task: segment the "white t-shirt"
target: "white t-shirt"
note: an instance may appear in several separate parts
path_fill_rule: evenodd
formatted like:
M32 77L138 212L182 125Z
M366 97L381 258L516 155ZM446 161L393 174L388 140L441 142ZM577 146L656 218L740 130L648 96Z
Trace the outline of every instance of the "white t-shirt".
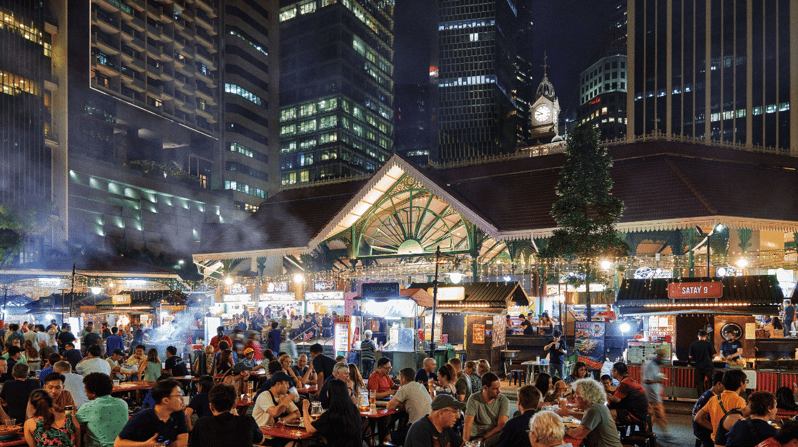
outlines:
M274 400L275 399L270 390L267 390L259 395L255 403L252 416L256 421L259 426L264 426L268 424L275 423L272 417L266 410L278 405ZM292 402L290 402L286 411L287 415L288 414L298 411L298 407Z
M75 403L75 412L79 409L81 405L89 401L86 395L82 376L74 373L62 374L65 376L64 389L70 392Z
M77 364L75 369L77 374L85 376L91 373L98 372L103 373L110 376L111 372L111 366L106 360L99 358L87 358L81 361Z
M431 412L431 397L425 386L418 382L413 381L400 387L394 397L396 399L403 404L409 416L409 422L412 423L423 417Z

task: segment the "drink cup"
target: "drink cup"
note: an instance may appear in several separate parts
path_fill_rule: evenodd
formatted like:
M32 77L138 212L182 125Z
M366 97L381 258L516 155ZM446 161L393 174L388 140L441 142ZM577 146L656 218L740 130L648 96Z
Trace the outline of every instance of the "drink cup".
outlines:
M15 426L16 424L16 419L14 418L10 418L8 422L8 426Z
M184 408L185 407L187 407L189 405L190 401L190 396L183 396L182 399Z
M113 380L113 385L114 387L118 387L120 384L120 380Z

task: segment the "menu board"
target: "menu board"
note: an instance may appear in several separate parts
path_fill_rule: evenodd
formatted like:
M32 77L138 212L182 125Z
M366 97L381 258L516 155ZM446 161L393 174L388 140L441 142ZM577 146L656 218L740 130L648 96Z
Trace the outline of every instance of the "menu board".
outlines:
M473 324L473 338L472 340L474 344L485 344L485 324Z
M575 321L575 347L578 352L579 361L585 362L591 368L596 369L600 369L605 357L605 339L606 323L593 321Z
M642 364L646 361L655 357L657 349L664 349L667 354L662 364L670 364L672 353L672 347L671 343L663 342L653 342L629 341L627 345L627 363L637 365Z

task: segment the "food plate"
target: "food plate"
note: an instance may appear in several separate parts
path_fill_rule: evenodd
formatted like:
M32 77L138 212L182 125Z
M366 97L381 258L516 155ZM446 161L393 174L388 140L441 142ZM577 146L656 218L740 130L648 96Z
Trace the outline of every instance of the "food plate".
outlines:
M296 428L304 428L304 422L302 421L294 423L287 423L283 424L287 427Z

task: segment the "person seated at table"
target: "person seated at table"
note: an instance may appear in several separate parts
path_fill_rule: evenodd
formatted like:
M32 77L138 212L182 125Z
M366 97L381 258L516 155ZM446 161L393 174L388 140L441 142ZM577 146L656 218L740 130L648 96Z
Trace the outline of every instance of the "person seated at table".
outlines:
M31 405L35 408L33 417L25 421L23 429L25 439L28 445L34 447L47 447L55 445L66 446L75 446L80 445L81 434L80 427L74 415L67 415L53 411L53 398L45 390L35 390L30 397Z
M65 413L65 407L70 406L75 407L75 402L70 392L64 389L64 385L65 377L59 373L51 373L45 377L43 389L49 393L53 399L53 405L54 411L61 413ZM28 402L26 409L26 419L30 419L34 415L35 408Z
M143 409L130 418L114 442L114 447L136 447L147 445L168 444L169 446L186 447L188 440L188 431L183 410L183 394L178 381L170 379L154 383L153 389L153 397L156 403L154 408Z
M649 409L648 401L645 390L639 383L629 376L627 365L621 362L613 364L612 374L615 379L619 381L619 385L613 395L608 397L609 407L613 418L618 424L627 425L636 425L645 424Z
M480 359L477 364L477 372L480 377L489 372L490 372L490 367L489 362L485 359Z
M307 356L304 353L297 358L297 362L291 367L296 377L298 377L303 384L309 384L311 377L311 373L308 364Z
M574 396L577 406L584 410L580 426L566 431L566 435L579 441L579 444L591 446L622 447L619 437L619 433L610 411L605 404L607 397L601 384L593 379L579 379L575 384ZM566 409L561 409L556 412L561 415L571 413Z
M283 422L293 422L299 420L299 409L294 403L295 396L289 393L290 379L287 374L281 371L276 371L272 377L273 383L270 389L260 394L256 400L252 414L259 426L265 426L273 424L278 421Z
M497 442L501 431L509 418L509 399L501 393L501 382L496 374L489 372L482 375L482 392L471 395L467 403L463 433L466 441L476 440L482 441L484 447L491 447Z
M529 433L527 438L528 444L532 447L572 447L571 443L564 443L565 426L560 416L553 412L549 411L544 411L535 415L528 423ZM519 446L524 444L514 444Z
M215 374L224 374L231 370L235 364L233 357L233 352L230 348L225 348L219 353L218 360L215 365ZM226 347L226 342L223 342L219 344Z
M784 327L780 320L778 316L773 316L771 321L765 324L764 329L766 333L769 338L783 338Z
M228 385L220 384L211 388L207 395L209 400L210 412L209 417L205 417L198 420L193 430L190 431L189 442L189 447L215 447L238 446L246 447L261 443L264 437L257 423L251 415L237 415L232 411L237 397L235 389Z
M292 382L294 386L299 387L303 386L303 382L301 380L295 373L291 367L293 362L291 357L287 354L282 354L278 360L281 366L281 370L285 373L291 377Z
M124 365L131 370L135 369L137 372L142 362L146 362L146 354L145 356L146 349L144 345L139 344L135 347L134 352L127 360ZM131 378L138 378L138 376L134 376Z
M263 353L263 359L258 365L253 368L253 371L257 371L262 369L267 372L267 377L269 377L268 367L271 362L277 360L274 354L270 349L266 349Z
M588 366L583 362L579 361L574 364L570 375L563 379L565 383L569 385L579 380L584 378L588 378L589 374Z
M443 446L459 447L464 445L464 440L454 428L462 413L462 410L466 409L466 404L458 401L451 396L441 395L432 400L430 407L432 411L426 416L419 419L410 426L405 440L404 447L416 447Z
M724 447L727 445L728 440L727 436L732 427L739 421L751 416L751 406L749 401L746 407L730 410L722 416L714 433L714 442L711 444Z
M111 372L111 368L107 361L101 358L102 348L97 344L93 344L86 349L87 356L78 363L75 369L77 374L85 376L94 372L98 372L106 374L110 376Z
M309 411L310 403L308 399L303 399L303 420L304 426L309 433L323 437L326 441L326 445L338 447L362 447L362 422L360 413L357 407L349 398L349 391L346 384L339 380L332 380L329 387L330 401L330 408L319 416L314 422Z
M471 379L462 370L462 362L459 358L456 357L449 359L448 363L452 368L455 374L455 380L456 398L462 402L466 402L471 393Z
M240 359L236 365L241 365L248 370L253 370L260 363L254 359L255 351L253 348L245 348L243 351L244 357Z
M177 356L177 349L173 346L168 346L165 351L166 352L165 369L167 372L173 376L180 377L189 375L188 369L185 363L181 357Z
M399 378L400 386L397 392L387 404L388 411L398 410L401 406L408 414L408 422L412 424L431 411L430 405L432 400L428 391L425 386L414 380L414 372L412 368L405 368L400 371ZM395 443L400 440L394 438Z
M128 377L121 373L122 367L123 365L122 360L124 355L122 350L117 348L105 359L111 369L111 379L123 381Z
M605 391L607 394L609 396L614 394L617 388L612 386L612 377L606 374L601 376L601 382Z
M495 447L522 447L529 446L529 437L527 433L531 427L530 420L535 414L541 399L541 393L535 386L527 385L520 388L517 393L517 398L519 415L508 420L501 431Z
M747 383L747 375L740 369L729 369L724 372L722 382L724 389L716 398L710 398L708 402L700 409L694 418L695 422L707 429L711 431L711 436L714 442L719 426L720 421L728 412L746 407L746 401L739 394L746 391Z
M14 380L5 382L4 386L0 392L0 397L6 406L5 410L9 417L22 423L26 418L26 408L28 399L33 391L41 387L38 380L28 378L29 366L24 363L18 363L13 367L12 374Z
M365 389L365 384L361 375L359 369L357 365L353 363L348 363L349 371L349 377L352 384L352 390L354 396L359 396L361 391Z
M431 378L433 382L437 382L438 378L435 372L436 368L436 363L435 359L431 358L426 358L423 362L423 367L416 372L415 379L416 381L426 386L427 386Z
M55 353L51 354L47 357L47 362L45 367L39 372L39 378L40 382L44 383L44 378L53 372L53 366L59 361L63 359L59 354Z
M540 409L545 401L546 398L550 395L554 388L553 380L549 374L545 373L539 373L535 381L535 386L540 392L542 397L539 401L538 407L536 409Z
M377 363L377 368L369 377L367 386L369 391L375 391L377 400L394 395L394 390L398 388L389 375L391 368L391 363L388 358L382 357Z
M349 375L349 365L343 362L339 362L334 366L332 375L325 381L317 395L319 401L324 409L330 408L329 386L331 382L336 379L345 383L349 389L352 402L357 404L357 398L354 394L354 387Z
M776 399L772 393L765 391L756 391L751 394L748 399L748 405L750 408L750 416L745 419L736 422L726 436L726 447L754 447L766 439L773 436L777 433L777 429L771 426L769 422L775 419L777 414Z
M773 437L767 439L758 445L757 447L798 447L798 421L794 420L787 420L782 427Z
M103 447L112 446L116 438L124 427L128 420L128 405L124 400L110 396L113 390L113 382L110 377L102 373L92 373L84 377L83 381L89 401L80 408L75 415L86 438L85 447Z
M197 358L194 362L192 370L194 375L199 376L210 375L214 375L214 347L210 345L207 345L202 353Z
M523 335L534 335L534 330L535 326L532 320L534 314L530 313L528 315L520 314L519 316L522 320L519 327L523 328Z
M77 364L77 363L81 361L83 357L79 350L75 349L74 344L70 342L65 344L64 347L63 357L71 364L74 370Z
M269 379L265 380L260 386L257 391L255 395L255 400L263 392L268 390L273 384L271 377L275 372L281 371L282 368L278 361L274 360L268 365ZM297 394L295 386L292 381L290 388L292 394Z
M184 410L187 426L189 431L192 431L193 421L192 416L199 418L206 416L210 416L212 414L209 404L209 391L214 385L214 381L212 377L208 375L200 377L197 387L197 392L191 399L188 405Z
M707 428L702 426L695 421L695 416L708 402L713 397L722 393L725 388L722 383L722 380L724 373L723 371L715 371L712 376L711 381L712 387L701 395L694 405L692 412L692 422L693 432L696 438L702 441L703 447L712 447L714 444L712 438L712 432Z
M156 405L156 401L154 399L153 394L153 390L154 389L150 388L144 398L142 402L142 408L152 408ZM166 380L173 379L172 375L168 373L163 373L157 378L157 382Z
M481 376L477 372L477 362L473 361L466 361L464 367L464 374L468 376L470 380L471 386L471 394L481 392Z
M159 358L157 349L152 348L148 351L146 361L140 363L138 371L138 375L143 381L152 382L157 381L157 379L161 374L161 362Z
M570 393L570 389L566 383L562 380L558 380L553 386L553 391L544 397L544 403L551 404L558 404L560 398L567 398L569 393Z
M447 363L442 366L438 370L438 384L433 386L431 393L431 397L440 394L444 394L451 395L457 398L457 394L455 386L455 375L453 367Z
M548 314L544 312L541 317L538 323L538 327L539 329L540 335L552 335L554 330L554 326Z
M77 410L85 403L89 401L88 400L83 383L83 377L77 374L71 373L71 366L68 361L63 360L58 362L54 365L54 372L61 374L64 378L63 384L64 390L70 393L74 401L74 409Z
M34 344L34 340L25 340L25 341L22 347L24 353L26 358L26 363L31 362L39 362L40 358L38 350Z

